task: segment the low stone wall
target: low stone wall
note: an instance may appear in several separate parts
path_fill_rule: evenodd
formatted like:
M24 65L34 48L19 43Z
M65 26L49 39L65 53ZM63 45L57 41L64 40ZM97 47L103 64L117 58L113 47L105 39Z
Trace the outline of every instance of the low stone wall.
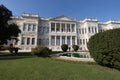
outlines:
M56 57L57 59L68 60L77 61L90 62L95 62L93 58L81 58L71 57L63 56L59 56L61 57Z

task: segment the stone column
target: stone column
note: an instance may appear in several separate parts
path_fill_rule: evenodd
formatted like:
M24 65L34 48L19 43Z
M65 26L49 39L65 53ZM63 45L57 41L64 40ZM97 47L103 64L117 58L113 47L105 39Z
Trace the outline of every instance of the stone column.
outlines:
M49 23L50 28L49 26L49 32L51 32L51 23Z
M61 27L62 24L60 22L60 33L62 28Z
M67 24L65 24L65 32L67 32Z
M49 36L49 46L51 46L51 36Z
M55 37L55 47L56 45L56 35Z
M74 27L75 32L76 34L76 23Z
M55 33L56 31L56 22L55 24Z
M32 45L32 37L30 37L30 45Z
M72 32L72 28L71 25L73 24L70 24L70 32Z
M67 44L67 36L65 36L65 44Z
M71 47L72 45L72 35L71 37Z
M75 36L75 45L77 45L77 36Z
M62 44L62 36L60 36L60 47Z

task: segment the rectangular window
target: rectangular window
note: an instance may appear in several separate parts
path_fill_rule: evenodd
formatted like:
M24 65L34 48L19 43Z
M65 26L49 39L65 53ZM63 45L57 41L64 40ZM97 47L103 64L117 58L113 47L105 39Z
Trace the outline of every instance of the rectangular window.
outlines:
M90 27L88 27L88 32L91 33Z
M87 38L86 40L86 45L87 43Z
M97 28L95 26L95 33L97 33Z
M49 33L49 27L47 27L47 33Z
M35 38L32 38L32 45L35 45Z
M70 36L67 36L67 44L70 45Z
M73 36L72 39L72 45L76 44L75 43L75 36Z
M77 34L79 34L79 29L77 29Z
M62 44L65 44L65 36L62 36Z
M36 31L36 25L34 23L32 31Z
M55 32L55 23L51 23L51 31L54 32Z
M82 44L82 39L80 39L80 44Z
M25 45L25 42L26 38L24 37L22 37L22 45Z
M75 32L75 24L72 24L72 32Z
M81 34L81 29L79 29L79 33Z
M31 25L29 23L28 27L28 31L31 31Z
M23 31L26 31L27 29L27 24L23 24Z
M82 28L82 34L84 34L84 28Z
M65 24L62 24L61 31L64 32L65 32Z
M43 40L39 39L39 45L42 45L42 41Z
M30 38L27 38L27 45L31 44L30 43Z
M79 39L77 39L77 45L81 45L79 43Z
M42 43L44 47L46 43L45 39L42 40L43 43Z
M94 28L92 26L92 33L94 33Z
M85 43L85 39L83 39L83 46Z
M56 23L56 31L59 32L60 32L60 23Z
M47 39L46 42L47 45L49 45L49 39Z
M51 36L51 45L55 45L55 36Z
M70 24L67 24L67 32L70 32Z
M45 34L46 30L46 27L43 27L43 31Z
M56 39L56 44L59 45L60 45L60 36L57 36Z
M39 32L42 33L44 31L42 29L44 28L41 26L39 28Z

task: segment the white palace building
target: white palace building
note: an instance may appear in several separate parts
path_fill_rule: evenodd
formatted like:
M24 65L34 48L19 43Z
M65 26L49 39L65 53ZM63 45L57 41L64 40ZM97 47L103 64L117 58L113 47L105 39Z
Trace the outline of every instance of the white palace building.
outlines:
M88 42L90 37L95 34L99 32L105 31L110 29L119 28L120 28L120 21L110 21L112 20L105 22L100 22L96 19L94 19L88 18L80 21L70 18L66 16L60 16L52 18L42 18L38 16L40 15L28 14L24 14L20 16L12 16L13 20L9 21L18 25L21 31L21 33L18 38L20 40L14 45L20 48L24 51L31 51L31 48L33 48L38 45L45 46L46 46L54 51L61 51L61 45L64 44L68 44L69 48L70 46L72 51L72 45L79 45L79 50L88 50L87 47L87 42Z

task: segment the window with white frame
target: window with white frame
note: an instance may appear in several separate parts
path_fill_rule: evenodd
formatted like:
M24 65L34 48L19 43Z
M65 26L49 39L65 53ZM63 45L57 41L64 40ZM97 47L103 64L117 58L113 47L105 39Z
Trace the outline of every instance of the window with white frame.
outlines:
M26 38L24 37L22 37L22 41L21 44L24 45L25 45Z
M88 32L91 33L91 30L89 26L88 28Z
M83 45L85 45L85 39L83 39Z
M55 32L55 23L51 23L51 32Z
M65 44L65 36L62 36L62 44Z
M32 45L35 45L35 38L32 38Z
M67 32L70 32L70 24L67 24Z
M59 32L60 32L60 23L56 23L56 31Z
M82 40L81 38L79 43L82 44Z
M30 43L30 38L27 38L27 45L31 44Z
M67 36L67 44L70 45L70 40L71 42L70 37L70 36Z
M75 32L75 24L72 24L72 32Z
M97 33L97 28L95 26L95 33Z
M51 45L55 45L55 36L51 36Z
M72 36L72 45L76 44L75 43L75 36Z
M29 24L28 27L28 31L31 31L31 24Z
M60 36L57 36L56 39L56 45L60 45Z
M26 31L27 29L27 24L24 23L23 26L23 31Z
M38 27L34 24L33 23L33 27L32 31L36 31L36 27Z
M62 24L61 31L64 32L65 32L65 24Z

